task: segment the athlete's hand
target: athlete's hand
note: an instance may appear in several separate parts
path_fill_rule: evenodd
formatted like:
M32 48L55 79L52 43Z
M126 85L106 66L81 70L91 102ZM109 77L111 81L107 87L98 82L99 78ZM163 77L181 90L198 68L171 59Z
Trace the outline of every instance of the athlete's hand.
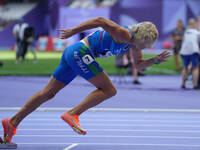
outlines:
M69 28L70 29L61 29L57 30L62 32L60 38L61 39L66 39L72 36L73 34L74 36L73 30Z
M167 62L170 56L171 56L170 53L170 51L169 53L166 49L165 51L158 55L154 57L154 63L157 64L164 62Z

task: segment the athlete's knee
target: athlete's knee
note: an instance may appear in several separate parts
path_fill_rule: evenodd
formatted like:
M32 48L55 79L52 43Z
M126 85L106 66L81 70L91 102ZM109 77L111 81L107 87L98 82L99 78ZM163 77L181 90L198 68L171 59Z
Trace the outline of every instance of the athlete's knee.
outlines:
M115 96L117 93L117 91L115 87L113 86L110 87L103 90L104 91L104 95L105 93L108 98L111 97Z
M117 94L117 90L114 86L111 90L111 96L115 96Z

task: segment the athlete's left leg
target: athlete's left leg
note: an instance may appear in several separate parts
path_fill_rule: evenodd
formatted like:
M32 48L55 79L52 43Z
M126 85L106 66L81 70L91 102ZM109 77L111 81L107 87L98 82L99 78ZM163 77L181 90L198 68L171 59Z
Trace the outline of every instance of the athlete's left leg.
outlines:
M102 72L90 79L88 81L94 85L97 89L90 93L79 105L68 111L64 113L61 117L64 121L65 121L71 126L73 130L79 134L81 134L85 135L86 133L86 131L82 129L79 123L79 115L81 114L90 108L91 108L99 104L105 100L115 95L117 91L116 90L114 86L108 77L104 72Z
M43 89L32 96L30 97L26 103L20 110L16 115L11 118L11 122L14 126L18 126L18 125L21 121L24 118L29 114L32 112L42 104L47 101L51 99L62 89L67 85L59 81L52 77L48 83Z
M78 115L82 114L82 113L90 108L91 108L99 104L105 100L115 95L116 95L117 91L116 89L109 78L106 73L102 72L100 73L94 77L89 80L88 81L94 85L97 89L90 93L79 105L75 107L71 110L68 112L72 115Z

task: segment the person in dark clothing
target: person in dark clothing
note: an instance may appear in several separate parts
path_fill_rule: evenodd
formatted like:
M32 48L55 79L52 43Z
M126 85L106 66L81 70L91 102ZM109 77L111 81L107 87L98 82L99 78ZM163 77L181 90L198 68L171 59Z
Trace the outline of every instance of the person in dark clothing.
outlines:
M29 25L26 29L25 27L23 42L22 52L21 54L24 59L25 57L25 56L28 50L28 48L30 48L32 53L34 57L34 63L38 62L37 61L37 58L35 50L29 47L31 46L33 42L35 37L34 28L30 26Z
M174 49L173 47L174 52L174 56L175 68L177 71L181 69L180 67L179 58L179 52L181 48L183 37L185 29L185 27L183 25L182 20L178 20L177 23L177 28L173 31L172 35L172 39L174 43Z
M16 62L15 61L16 65L18 62L20 57L22 57L22 61L24 61L24 46L26 49L26 43L24 43L24 33L25 29L29 26L28 25L26 22L25 24L22 18L20 18L19 17L18 22L14 27L13 30L13 34L16 39Z

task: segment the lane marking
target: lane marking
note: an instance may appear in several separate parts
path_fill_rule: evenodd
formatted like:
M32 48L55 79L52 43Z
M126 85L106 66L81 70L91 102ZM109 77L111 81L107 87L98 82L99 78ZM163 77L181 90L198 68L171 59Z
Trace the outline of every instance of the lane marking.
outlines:
M124 143L76 143L79 145L109 145L114 146L112 145L123 146L161 146L166 147L164 146L171 147L200 147L200 145L196 145L184 144L145 144L144 142L144 144ZM18 145L67 145L72 144L74 143L18 143Z
M177 136L129 136L121 135L123 136L111 135L85 135L84 138L155 138L170 139L200 139L200 137L193 137ZM67 137L80 138L80 136L76 135L15 135L15 137L50 137L48 138L53 137L51 138L56 137L58 138Z
M109 111L113 112L111 111L129 112L175 112L179 113L177 112L186 113L200 113L200 109L165 109L143 108L137 108L139 109L135 108L92 108L87 111ZM35 110L38 111L64 111L72 109L73 108L57 107L41 107ZM0 107L0 111L17 111L21 109L21 107Z
M137 126L142 127L177 127L182 128L180 127L196 128L200 128L200 125L192 125L176 124L157 124L159 123L152 124L103 124L97 123L99 124L82 123L82 126L90 126L95 127L93 126L98 127L114 127L112 126L119 127L139 127ZM32 122L34 123L23 123L19 126L47 126L45 127L53 126L66 127L66 124L62 123L36 123Z
M73 144L63 149L64 150L69 150L79 145L77 144Z
M91 122L89 121L93 122L97 121L104 122L160 122L167 123L165 122L174 123L181 123L182 125L182 123L186 124L185 123L189 124L192 123L190 124L196 123L200 123L200 120L164 120L148 119L83 119L82 123L83 122ZM52 122L57 121L62 122L62 120L60 119L56 119L48 118L50 119L44 118L29 118L31 119L27 119L23 122L39 121L54 121Z
M195 119L200 119L200 117L196 116L197 117L189 116L176 116L178 117L167 115L167 117L165 116L159 117L161 116L154 116L150 114L149 115L149 116L145 114L146 115L142 116L141 115L140 113L139 117L136 115L134 116L133 114L131 117L121 116L122 119L135 119L140 118L138 120L142 118L148 120L149 118L157 120L172 120L170 119L182 120L182 119L186 121L190 121L194 119L197 120ZM106 115L108 116L102 116L106 114L95 114L94 116L90 116L90 114L86 113L83 118L85 118L87 114L87 118L86 119L88 118L93 120L94 118L94 120L97 119L95 120L102 119L111 119L115 118L119 119L121 117L117 115L118 116L109 116L109 114ZM57 115L55 115L55 113L51 115L50 114L49 116L49 112L45 112L48 113L48 114L42 114L42 117L41 114L35 114L37 113L41 113L39 112L33 112L35 113L31 114L31 117L27 117L26 120L31 120L31 118L36 119L39 117L39 118L43 118L45 120L46 116L47 117L53 118L51 117L60 118L58 117L62 114L60 113ZM8 114L8 112L1 112L1 117L8 117L14 113L12 113ZM4 113L5 113L5 115L3 114ZM119 114L121 114L120 112ZM59 118L58 120L60 120Z
M170 133L200 133L200 131L199 130L195 131L197 130L137 130L121 129L88 129L86 128L87 131L99 131L114 132L155 132L153 133L157 132ZM70 132L73 130L69 129L41 129L43 128L34 129L36 128L32 129L20 129L20 128L16 131L41 131L39 132L46 131L70 131ZM0 129L0 131L3 131L3 129Z

